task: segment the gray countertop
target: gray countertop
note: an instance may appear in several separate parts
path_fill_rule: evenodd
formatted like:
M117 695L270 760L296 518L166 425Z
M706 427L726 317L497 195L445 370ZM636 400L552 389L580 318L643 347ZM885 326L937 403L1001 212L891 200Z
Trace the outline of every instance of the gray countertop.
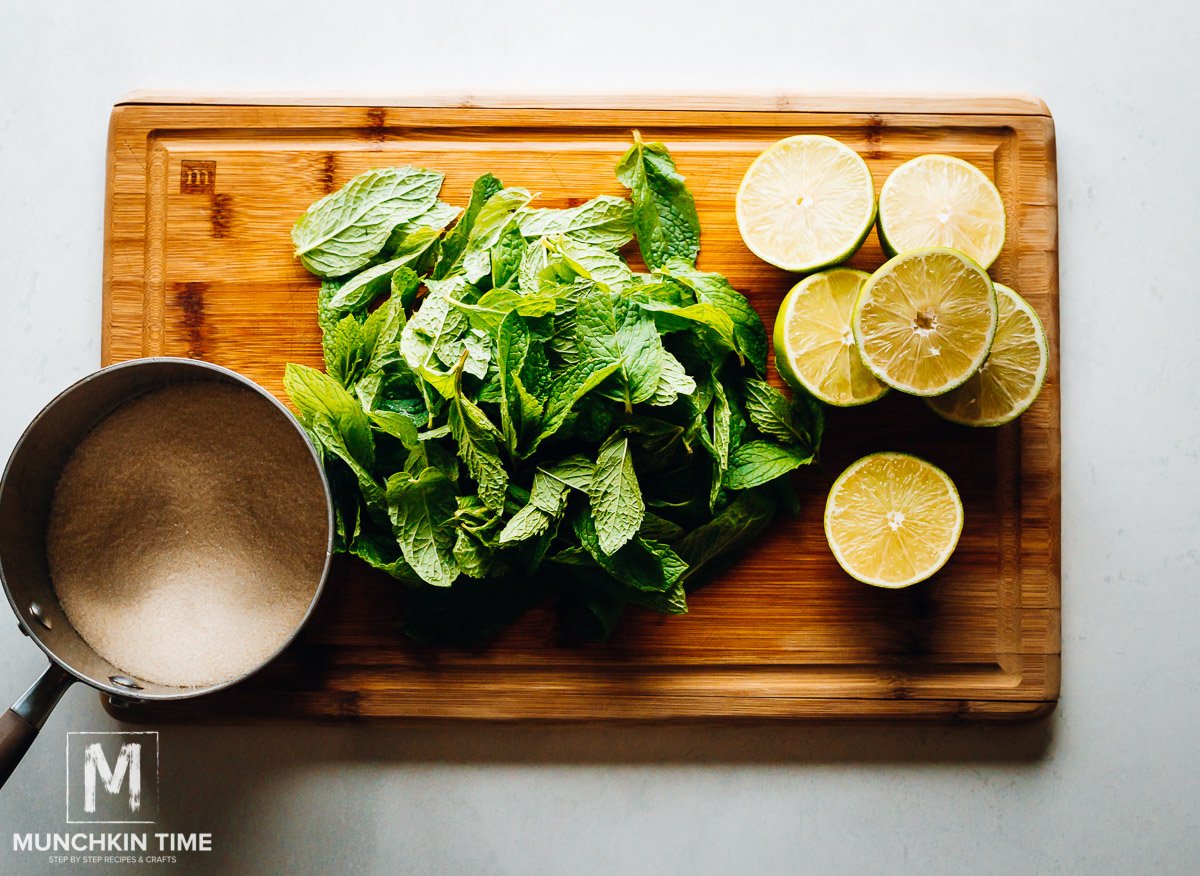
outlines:
M1195 733L1200 723L1200 367L1197 220L1200 179L1188 157L1199 138L1200 12L1183 4L1044 3L978 4L740 2L738 6L611 1L605 4L216 2L191 4L6 3L0 33L0 399L0 456L6 456L26 422L52 394L98 365L105 135L110 106L134 88L316 92L565 92L1024 91L1044 97L1056 117L1060 184L1063 519L1063 698L1046 723L1015 727L411 728L282 724L236 728L161 728L161 815L156 830L212 833L212 852L180 853L174 872L780 873L785 872L1194 872L1200 862L1200 780ZM0 873L61 872L43 853L14 851L12 832L65 832L63 747L68 731L114 729L90 690L72 689L0 798ZM14 700L43 665L38 650L6 622L0 626L0 700Z

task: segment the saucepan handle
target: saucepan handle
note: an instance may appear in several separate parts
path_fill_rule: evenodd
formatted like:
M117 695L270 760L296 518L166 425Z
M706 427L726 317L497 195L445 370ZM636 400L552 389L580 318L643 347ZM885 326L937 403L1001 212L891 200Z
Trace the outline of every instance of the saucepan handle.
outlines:
M0 715L0 788L4 785L27 751L56 704L75 678L55 663L51 663L44 673L26 692L11 709Z

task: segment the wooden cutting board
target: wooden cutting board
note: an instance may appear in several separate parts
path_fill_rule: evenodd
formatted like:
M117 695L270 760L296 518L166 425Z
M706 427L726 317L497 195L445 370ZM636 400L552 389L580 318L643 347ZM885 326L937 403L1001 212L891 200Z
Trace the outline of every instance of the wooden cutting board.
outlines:
M769 142L804 131L833 135L862 153L880 186L893 167L918 154L936 151L963 157L995 179L1009 215L1007 241L991 275L1026 296L1049 332L1051 361L1042 396L1018 422L998 429L973 430L942 423L917 400L896 393L865 409L830 411L823 453L833 474L863 453L886 449L916 452L946 469L960 487L967 520L958 551L943 571L926 583L897 593L857 584L839 571L826 546L820 521L829 481L816 469L797 475L801 514L783 518L733 568L690 597L691 612L675 619L631 611L611 642L568 648L556 638L552 609L535 609L491 646L474 652L414 646L396 631L403 591L393 580L340 557L318 611L296 645L259 676L229 691L195 701L121 709L123 718L141 721L250 719L263 716L513 720L888 718L1015 719L1045 715L1059 693L1060 577L1057 199L1053 124L1045 104L1027 97L806 96L771 98L301 100L281 99L217 100L147 94L124 101L113 110L108 148L103 363L150 355L195 356L236 369L280 395L284 362L322 362L314 306L317 284L292 257L288 229L308 204L370 167L414 163L445 172L444 200L464 205L472 179L484 171L539 193L542 206L568 206L602 193L623 194L612 171L634 128L668 144L697 201L703 231L700 267L724 273L755 304L770 329L780 300L796 279L761 262L743 246L734 221L734 194L747 165ZM883 260L874 234L850 264L870 270Z

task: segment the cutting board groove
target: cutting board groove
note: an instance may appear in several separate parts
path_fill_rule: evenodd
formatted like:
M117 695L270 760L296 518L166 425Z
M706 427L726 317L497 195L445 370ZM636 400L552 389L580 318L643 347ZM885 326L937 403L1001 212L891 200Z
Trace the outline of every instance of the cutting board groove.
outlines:
M536 608L491 646L473 651L424 649L398 636L395 623L404 598L399 585L342 557L337 561L324 600L296 645L267 670L237 688L201 700L119 710L127 721L245 720L263 717L515 720L764 720L806 718L1022 719L1044 715L1058 698L1060 641L1057 200L1053 123L1043 103L1022 96L942 97L800 95L775 98L504 98L384 100L218 99L147 93L114 108L109 137L102 353L104 364L147 355L187 355L235 368L280 395L284 362L321 363L314 310L317 283L292 259L288 230L305 206L369 167L415 162L446 173L443 199L462 205L474 177L485 171L540 193L543 206L567 206L601 193L622 194L612 169L633 128L668 143L697 200L703 231L700 267L722 272L750 298L770 328L778 303L795 279L757 260L741 243L733 218L733 194L752 157L773 140L803 131L834 135L866 157L878 187L897 164L923 152L947 152L971 161L996 181L1009 215L1007 246L990 273L1021 292L1040 313L1051 339L1051 363L1042 396L1021 421L996 430L969 430L941 422L915 400L894 394L865 409L830 412L824 455L833 473L864 452L888 448L916 452L946 468L962 492L968 520L955 558L931 581L903 592L876 591L845 578L828 553L819 523L828 482L814 469L796 477L802 507L796 519L784 518L732 568L690 598L691 612L675 619L633 612L610 643L568 647L557 641L551 607ZM871 270L884 258L874 234L850 263Z

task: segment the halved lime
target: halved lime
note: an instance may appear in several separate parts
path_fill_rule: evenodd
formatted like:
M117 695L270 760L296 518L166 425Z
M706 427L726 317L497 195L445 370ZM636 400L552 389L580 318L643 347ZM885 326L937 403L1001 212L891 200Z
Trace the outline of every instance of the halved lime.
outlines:
M864 283L871 278L865 271L839 267L813 274L798 282L783 300L775 321L774 344L777 371L794 387L802 388L822 401L835 406L850 406L864 404L878 399L889 390L864 365L859 355L851 324L855 302Z
M963 253L949 248L931 248L900 253L880 267L864 285L855 307L852 328L864 363L882 382L907 393L923 396L940 395L962 384L981 366L991 347L997 324L996 296L991 281L981 267Z
M891 173L881 189L879 200L879 228L880 240L888 254L932 246L952 247L965 253L986 269L993 263L1004 243L1006 222L1003 202L997 188L987 176L972 164L952 156L931 154L920 156L902 164Z
M825 508L824 527L829 545L840 566L852 577L867 584L888 588L901 588L923 581L941 569L954 551L962 531L964 516L962 504L953 481L939 468L919 458L901 453L884 452L865 456L849 466L832 485Z
M977 372L959 387L945 394L927 399L929 407L951 421L974 426L995 426L1010 422L1029 408L1039 393L1045 377L1048 361L1047 341L1040 319L1027 302L1009 287L995 282L998 306L998 323L990 353Z
M763 260L789 271L808 272L844 261L858 249L874 222L876 211L874 185L867 164L856 152L833 138L821 135L796 135L773 144L757 157L744 176L736 197L736 219L746 246Z

